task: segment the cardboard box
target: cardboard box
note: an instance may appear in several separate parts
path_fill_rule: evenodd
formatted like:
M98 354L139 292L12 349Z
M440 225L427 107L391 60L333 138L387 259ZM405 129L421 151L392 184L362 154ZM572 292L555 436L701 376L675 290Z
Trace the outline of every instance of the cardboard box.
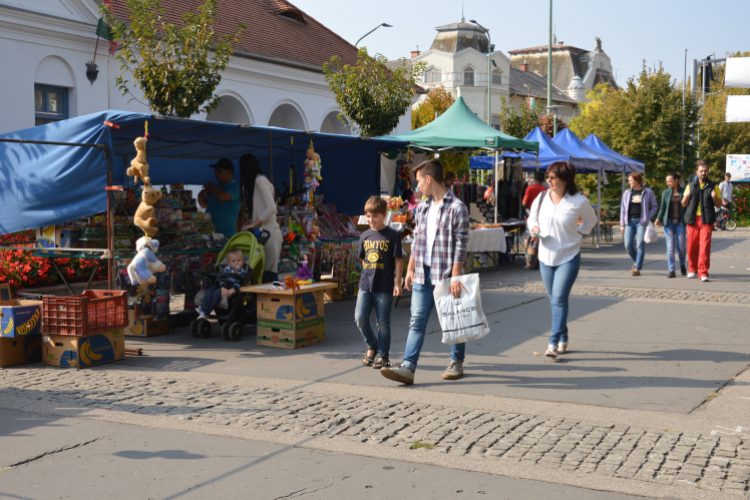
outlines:
M169 330L170 326L169 319L166 319L155 321L150 317L138 317L136 318L134 310L129 310L129 325L125 330L125 336L146 337L153 336L165 333Z
M324 316L324 290L312 290L292 295L267 294L257 293L257 315L258 319L276 320L285 321L300 321Z
M4 283L0 284L0 301L10 301L12 297L11 288L9 284L7 283Z
M325 340L325 317L319 317L313 319L296 322L259 319L257 333L257 345L290 349L295 349L319 343Z
M42 335L42 359L45 364L51 366L84 368L124 359L125 355L125 339L123 329L80 337L75 337L67 335Z
M37 247L44 248L75 248L81 236L81 228L73 227L63 227L47 226L45 227L36 229L36 237Z
M41 361L42 357L42 335L34 335L16 338L0 338L0 367L7 367L34 362Z
M7 301L0 301L0 337L12 338L17 337L40 335L42 329L42 302L29 300L9 300Z

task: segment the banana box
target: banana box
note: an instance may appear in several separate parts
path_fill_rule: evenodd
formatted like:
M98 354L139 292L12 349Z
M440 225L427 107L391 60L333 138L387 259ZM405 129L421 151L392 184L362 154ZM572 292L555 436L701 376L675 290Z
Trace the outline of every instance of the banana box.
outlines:
M6 301L0 301L0 337L9 338L40 335L42 329L42 302L30 300L10 300Z
M284 321L299 321L311 319L324 316L324 290L318 290L302 291L293 295L269 294L257 293L257 318L260 319Z
M16 338L0 338L0 367L7 367L34 362L41 361L42 357L42 335L34 335Z
M295 349L323 342L325 339L325 317L312 318L313 319L296 322L292 321L283 321L258 319L257 338L257 345L290 349Z
M125 355L125 339L123 330L116 330L112 331L80 337L74 337L66 335L43 335L42 346L42 360L46 365L63 367L84 368L124 359Z
M145 337L154 336L168 332L170 327L169 319L158 320L154 320L150 317L136 317L134 310L129 310L129 325L125 330L125 336Z

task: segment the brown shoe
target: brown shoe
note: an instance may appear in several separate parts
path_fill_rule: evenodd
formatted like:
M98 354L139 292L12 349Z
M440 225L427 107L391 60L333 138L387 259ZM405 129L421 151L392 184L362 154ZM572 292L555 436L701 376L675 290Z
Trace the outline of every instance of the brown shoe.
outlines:
M636 265L634 264L631 270L631 275L634 276L640 276L640 271L636 269Z

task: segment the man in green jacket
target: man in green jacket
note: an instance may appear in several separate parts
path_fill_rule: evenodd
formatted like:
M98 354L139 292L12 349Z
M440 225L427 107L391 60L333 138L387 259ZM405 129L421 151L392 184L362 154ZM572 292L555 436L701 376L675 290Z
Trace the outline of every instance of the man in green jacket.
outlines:
M674 172L666 176L667 187L662 194L660 206L655 223L656 227L664 226L665 238L667 246L667 255L669 270L668 278L676 278L675 263L675 247L679 253L681 273L684 277L688 273L685 265L686 259L686 229L684 221L685 209L682 205L683 191L680 187L680 173Z

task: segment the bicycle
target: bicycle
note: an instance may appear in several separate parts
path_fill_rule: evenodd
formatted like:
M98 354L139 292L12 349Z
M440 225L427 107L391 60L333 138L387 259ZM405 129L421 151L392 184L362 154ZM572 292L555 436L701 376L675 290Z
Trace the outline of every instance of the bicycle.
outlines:
M730 218L727 210L721 208L717 213L717 218L714 224L714 229L717 230L721 229L722 230L734 231L737 227L737 224L735 220Z

